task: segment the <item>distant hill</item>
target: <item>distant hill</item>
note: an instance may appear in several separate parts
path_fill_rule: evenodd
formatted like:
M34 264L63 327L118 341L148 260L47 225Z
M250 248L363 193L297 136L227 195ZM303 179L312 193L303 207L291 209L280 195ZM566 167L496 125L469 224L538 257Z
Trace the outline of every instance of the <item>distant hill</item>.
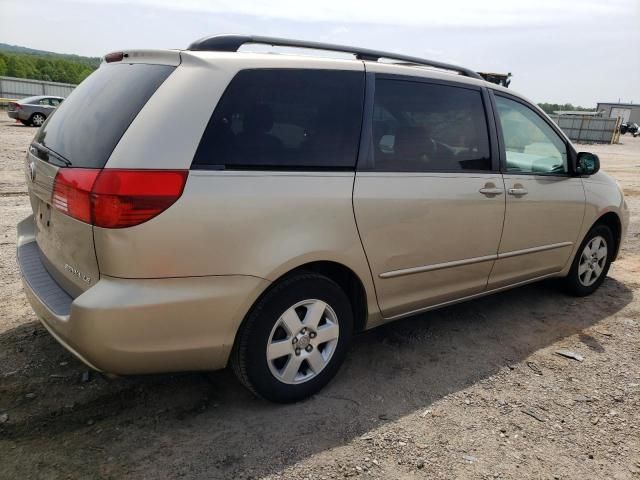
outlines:
M90 57L68 54L63 54L0 43L0 76L6 76L78 84L99 66L101 59L97 57Z
M100 65L101 57L89 57L72 54L67 54L59 53L19 46L0 43L0 53L3 52L34 55L44 57L58 58L85 64L96 68Z

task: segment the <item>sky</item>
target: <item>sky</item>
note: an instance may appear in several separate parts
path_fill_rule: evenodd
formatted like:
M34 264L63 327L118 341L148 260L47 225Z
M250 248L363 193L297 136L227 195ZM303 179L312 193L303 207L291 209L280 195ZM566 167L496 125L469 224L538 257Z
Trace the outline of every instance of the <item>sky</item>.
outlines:
M640 103L640 0L395 0L391 1L301 0L0 0L0 42L63 53L97 56L119 49L144 48L185 48L195 39L212 34L233 33L275 36L351 45L406 54L457 64L480 71L513 73L511 88L538 102L563 103L592 107L599 101L616 101Z

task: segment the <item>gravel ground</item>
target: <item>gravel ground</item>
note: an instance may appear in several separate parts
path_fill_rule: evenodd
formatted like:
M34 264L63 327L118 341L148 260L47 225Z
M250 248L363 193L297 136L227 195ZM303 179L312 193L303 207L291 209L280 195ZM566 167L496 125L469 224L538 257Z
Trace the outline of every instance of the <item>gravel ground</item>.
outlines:
M35 130L0 120L0 478L14 479L121 478L201 478L328 479L350 477L397 479L501 478L534 479L640 479L640 162L640 138L622 137L622 145L581 147L599 153L603 167L623 184L632 213L632 224L621 254L600 291L588 298L574 299L556 291L552 283L533 285L391 324L359 336L337 378L321 394L293 406L274 405L252 398L227 371L210 374L159 375L108 380L87 370L48 335L28 306L21 289L15 261L15 223L29 213L22 170L22 157ZM561 349L576 352L585 358L580 362L556 354Z

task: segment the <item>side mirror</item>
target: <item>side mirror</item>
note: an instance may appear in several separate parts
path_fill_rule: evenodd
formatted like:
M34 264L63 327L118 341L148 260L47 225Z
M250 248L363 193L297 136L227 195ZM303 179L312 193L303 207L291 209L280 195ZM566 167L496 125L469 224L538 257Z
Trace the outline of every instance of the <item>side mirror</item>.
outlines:
M587 152L580 152L577 156L576 169L576 173L580 175L592 175L598 172L600 168L600 164L599 157L595 154Z

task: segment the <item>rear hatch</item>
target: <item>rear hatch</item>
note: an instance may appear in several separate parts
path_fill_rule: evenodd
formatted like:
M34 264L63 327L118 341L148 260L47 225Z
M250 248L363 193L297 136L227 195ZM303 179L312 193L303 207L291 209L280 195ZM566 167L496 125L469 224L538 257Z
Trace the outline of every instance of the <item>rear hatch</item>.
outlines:
M175 68L175 64L137 63L145 60L136 58L136 63L104 64L79 85L48 119L36 135L27 155L25 168L29 193L35 221L36 239L44 265L56 281L71 295L75 297L96 283L100 275L93 240L93 185L105 166L114 148L133 120L157 89Z

